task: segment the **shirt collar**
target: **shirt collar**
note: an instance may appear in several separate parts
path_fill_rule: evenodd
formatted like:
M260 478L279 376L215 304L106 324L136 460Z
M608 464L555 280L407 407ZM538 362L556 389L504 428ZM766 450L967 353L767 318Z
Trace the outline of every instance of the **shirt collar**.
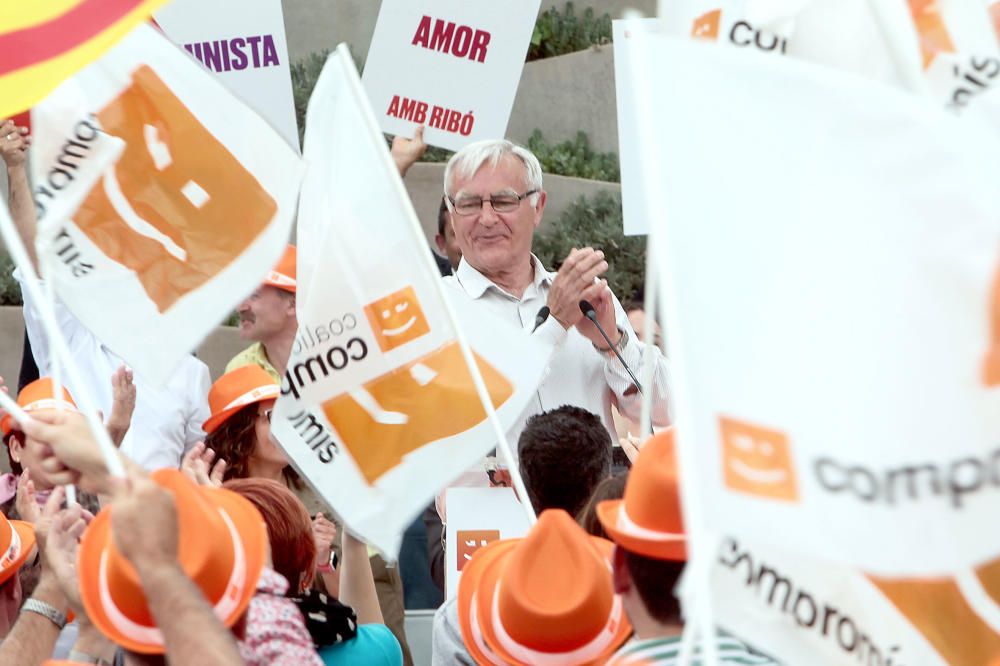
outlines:
M495 284L463 258L455 272L456 279L469 296L476 299L481 297L491 288L502 294L510 296L507 292ZM536 292L540 290L543 285L550 285L556 274L546 270L536 255L530 254L531 260L534 270L534 276L532 284ZM529 295L530 290L526 289L525 296Z

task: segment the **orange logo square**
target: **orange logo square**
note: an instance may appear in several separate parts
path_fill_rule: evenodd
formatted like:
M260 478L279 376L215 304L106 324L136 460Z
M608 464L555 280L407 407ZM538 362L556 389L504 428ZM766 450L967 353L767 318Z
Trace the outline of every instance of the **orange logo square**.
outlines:
M267 227L278 208L275 201L256 179L174 94L150 67L143 65L133 72L131 83L97 115L103 130L124 140L126 148L116 164L90 192L73 219L77 226L109 258L135 272L145 292L162 314L182 297L205 284L243 253Z
M729 418L720 416L719 421L722 444L723 473L725 485L732 490L767 498L794 502L798 500L797 484L787 436L783 433Z
M408 286L387 296L368 304L364 309L381 351L388 352L429 332L429 327L412 286Z
M479 424L486 416L458 343L451 342L421 358L372 380L357 389L337 396L323 404L324 413L367 481L371 484L402 462L404 456L432 442L459 434ZM499 407L513 395L513 387L503 375L476 355L476 360L493 404Z
M692 26L691 35L693 38L713 41L717 39L720 25L721 15L721 8L707 12L695 19Z
M457 567L458 571L462 571L467 562L471 560L473 555L480 549L495 541L500 540L500 532L496 530L461 530L456 533L457 542Z

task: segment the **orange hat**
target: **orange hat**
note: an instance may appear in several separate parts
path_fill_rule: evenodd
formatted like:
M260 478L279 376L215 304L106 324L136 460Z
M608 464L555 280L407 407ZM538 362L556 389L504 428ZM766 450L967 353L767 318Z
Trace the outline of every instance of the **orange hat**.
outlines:
M76 404L65 386L62 386L63 400L56 400L51 378L44 377L28 384L20 392L17 399L17 404L26 412L45 409L53 409L60 407L68 411L78 412ZM4 439L14 430L14 420L12 415L5 413L0 422L0 432Z
M14 520L8 520L4 515L0 513L0 564L0 586L18 571L35 547L36 543L33 527L30 523Z
M294 294L297 288L297 251L294 245L289 244L286 249L283 255L275 267L270 271L263 284L287 291Z
M546 510L525 538L497 541L478 551L466 565L459 583L457 602L459 622L465 645L478 664L568 664L579 665L603 663L630 635L631 629L620 599L614 594L610 566L613 545L605 540L588 536L564 510Z
M683 561L687 559L686 544L679 493L673 429L668 429L655 435L646 442L629 474L623 499L602 501L597 507L598 518L610 538L621 547L633 553L655 559Z
M280 386L265 370L255 364L240 367L223 375L212 386L208 396L211 414L203 425L204 431L209 434L219 428L228 418L247 405L278 398L280 391Z
M255 593L257 582L265 563L268 545L266 526L259 512L248 500L229 490L197 486L176 469L159 469L150 477L174 496L178 518L178 560L182 569L200 590L225 626L230 627L242 616ZM115 508L113 504L99 513L83 534L77 564L81 597L88 616L105 637L131 651L146 654L163 654L165 649L163 637L151 614L137 573L131 564L115 547L111 532L110 519Z

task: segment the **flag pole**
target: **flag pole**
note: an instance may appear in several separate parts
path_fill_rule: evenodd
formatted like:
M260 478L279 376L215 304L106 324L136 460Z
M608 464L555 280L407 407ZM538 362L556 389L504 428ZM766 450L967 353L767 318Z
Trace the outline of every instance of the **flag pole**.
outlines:
M55 277L52 258L49 252L50 244L47 239L36 235L36 250L42 275L45 299L51 308L55 307L56 299L54 285ZM53 395L56 400L55 407L56 411L61 414L64 410L63 404L62 359L59 354L52 354L50 359L51 369L50 375L52 384ZM76 489L72 483L65 486L67 507L77 504Z
M677 432L677 455L680 471L682 506L687 527L690 558L689 566L700 558L705 558L707 575L698 575L700 566L693 567L693 584L696 591L696 621L701 632L703 661L709 664L719 664L719 658L711 596L708 561L714 556L710 551L712 539L706 530L699 492L698 463L693 447L697 444L690 439L691 413L682 390L671 395L675 425ZM661 288L657 289L663 319L677 324L675 286L669 278L671 273L657 261L660 243L668 241L658 232L656 225L651 223L647 243L647 250L658 264L654 274L660 277ZM632 87L636 95L634 103L639 128L655 128L657 122L669 122L662 117L654 119L646 84L652 80L648 75L646 61L634 55L630 58L631 66ZM642 185L648 193L658 191L664 179L658 155L650 153L649 142L640 143ZM676 385L684 386L684 360L682 354L671 354L671 373ZM682 349L682 328L671 329L670 348L676 350ZM637 29L633 34L634 43L649 42L649 33ZM663 31L662 24L657 30Z
M65 369L72 384L81 387L85 386L59 327L54 313L54 309L46 299L38 283L38 277L27 253L19 233L15 228L7 208L4 203L0 208L0 232L15 262L22 272L24 286L33 302L37 304L44 329L54 353L62 357ZM125 471L117 451L97 413L96 409L88 392L84 390L75 398L93 433L110 474L116 477L125 477Z
M500 451L506 459L514 487L521 500L521 504L530 525L535 525L536 517L512 451L473 354L441 280L437 278L437 268L429 251L423 251L426 269L436 276L432 281L435 286L468 368L478 395L496 435ZM384 146L382 132L378 126L367 95L362 86L348 46L342 42L336 49L336 55L342 59L352 89L363 108L365 119L373 136L377 138L384 165L390 173L396 193L403 205L415 243L422 247L425 243L424 235L411 201L388 151Z
M656 266L650 240L651 235L647 234L646 256L646 279L644 291L644 306L643 338L645 346L643 352L641 375L642 386L649 387L653 385L654 367L655 363L654 358L655 319L658 311L657 303L658 289ZM650 436L652 430L651 417L653 390L647 390L642 395L640 418L640 432L638 436L641 441Z

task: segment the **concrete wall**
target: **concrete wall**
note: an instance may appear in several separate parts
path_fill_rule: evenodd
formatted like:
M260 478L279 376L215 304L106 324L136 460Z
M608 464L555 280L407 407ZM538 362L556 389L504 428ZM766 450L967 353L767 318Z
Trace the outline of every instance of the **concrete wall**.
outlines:
M541 129L546 140L550 144L575 138L578 131L586 132L593 148L601 152L618 152L617 119L612 45L608 45L561 56L529 62L524 67L507 130L508 138L523 143L528 139L535 128Z

